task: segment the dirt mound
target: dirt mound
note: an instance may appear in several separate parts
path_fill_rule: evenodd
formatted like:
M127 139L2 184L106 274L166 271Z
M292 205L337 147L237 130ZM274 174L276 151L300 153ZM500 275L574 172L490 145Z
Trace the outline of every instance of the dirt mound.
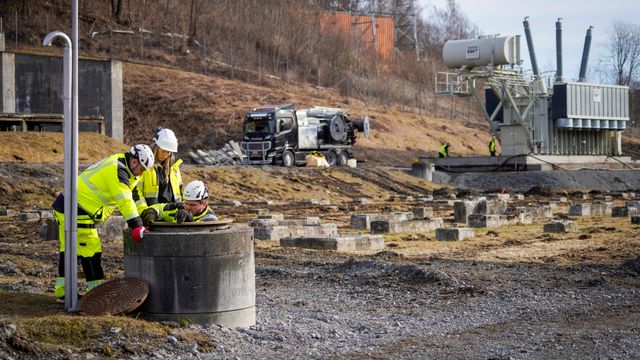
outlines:
M446 273L439 270L431 269L424 269L418 266L411 264L405 265L398 265L391 269L391 273L398 277L400 279L408 283L416 285L428 285L432 284L445 285L450 285L457 281Z

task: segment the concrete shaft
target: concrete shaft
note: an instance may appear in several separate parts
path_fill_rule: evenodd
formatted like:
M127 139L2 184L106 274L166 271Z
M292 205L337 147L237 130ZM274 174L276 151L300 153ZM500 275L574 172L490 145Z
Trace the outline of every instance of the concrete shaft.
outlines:
M126 277L141 277L149 282L150 292L146 301L140 308L147 318L155 320L187 320L199 324L213 323L229 327L247 327L256 324L255 305L255 275L253 229L245 227L217 231L185 232L176 227L176 232L147 233L140 244L133 243L130 235L125 231L124 247L125 251L124 263Z

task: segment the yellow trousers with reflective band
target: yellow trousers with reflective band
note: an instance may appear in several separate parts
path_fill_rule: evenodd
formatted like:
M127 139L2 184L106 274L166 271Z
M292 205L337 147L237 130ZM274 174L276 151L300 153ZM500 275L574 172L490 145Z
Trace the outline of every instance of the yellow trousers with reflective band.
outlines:
M78 226L77 231L77 255L84 257L91 257L98 252L102 252L101 245L97 230L95 227L95 222L87 215L78 215L77 222ZM65 215L54 210L54 214L59 227L60 252L65 252L65 238L64 217Z
M94 221L87 215L78 215L77 222L78 226L77 231L77 255L82 258L86 258L86 261L82 261L83 269L87 266L86 262L97 254L102 252L101 244ZM53 212L59 227L59 236L60 246L59 251L62 253L65 249L65 241L64 214L54 210ZM55 295L58 297L64 296L65 291L64 276L57 276L54 288ZM87 282L87 291L103 283L103 279L93 279ZM101 267L99 259L96 266ZM59 275L62 275L62 271L59 271Z

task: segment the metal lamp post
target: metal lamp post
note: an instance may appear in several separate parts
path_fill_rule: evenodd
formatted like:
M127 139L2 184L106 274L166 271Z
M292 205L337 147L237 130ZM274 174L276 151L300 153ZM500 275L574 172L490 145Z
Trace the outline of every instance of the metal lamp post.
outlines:
M65 218L64 222L65 232L64 236L65 240L65 310L75 312L78 298L77 277L77 208L78 150L78 59L77 0L73 0L72 11L72 21L73 43L66 34L59 31L48 33L43 42L43 46L51 46L55 38L60 38L64 41L63 74L63 109L64 121L63 125L64 137L64 210Z

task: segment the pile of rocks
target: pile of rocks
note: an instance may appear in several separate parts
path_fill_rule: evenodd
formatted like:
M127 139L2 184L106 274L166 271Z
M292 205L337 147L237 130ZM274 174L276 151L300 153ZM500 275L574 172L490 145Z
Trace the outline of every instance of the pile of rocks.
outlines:
M191 160L198 165L210 165L214 166L233 165L237 165L242 164L244 156L240 146L235 141L231 140L218 150L212 150L204 151L198 148L195 152L191 151L188 154Z

